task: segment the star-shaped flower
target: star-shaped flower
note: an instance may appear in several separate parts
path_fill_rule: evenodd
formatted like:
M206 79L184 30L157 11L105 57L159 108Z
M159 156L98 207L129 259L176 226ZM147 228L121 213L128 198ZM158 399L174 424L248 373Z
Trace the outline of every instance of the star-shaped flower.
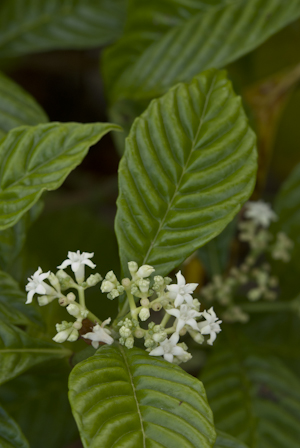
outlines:
M29 278L28 279L28 283L25 288L28 293L27 295L27 299L26 304L27 304L31 303L33 298L34 294L47 295L45 294L54 295L52 294L55 293L55 289L43 281L50 276L50 271L46 272L48 273L43 273L41 268L39 267L37 271Z
M186 325L188 325L194 329L198 331L199 331L195 317L198 317L202 315L202 313L196 311L189 306L185 304L181 304L180 309L175 309L166 310L167 313L176 317L177 318L177 322L176 331L177 332L179 333L182 328Z
M216 338L217 332L218 334L221 330L220 325L222 321L218 319L213 309L213 307L212 307L207 311L205 311L200 314L206 319L206 322L202 322L198 323L198 329L201 333L203 335L210 335L210 337L207 342L210 345L212 345Z
M182 357L188 354L182 347L178 346L177 345L179 338L179 334L177 333L173 333L173 335L168 339L166 339L162 342L161 342L159 346L152 350L149 354L151 356L164 356L164 359L172 364L174 356L177 356Z
M192 306L193 302L193 298L191 295L198 285L197 283L192 283L188 284L187 285L184 277L181 273L181 271L180 271L176 274L177 280L177 285L172 284L167 286L168 292L169 290L169 295L171 299L175 299L174 304L176 308L181 305L184 301L190 305Z
M254 221L258 225L260 225L265 228L269 227L270 223L277 220L278 218L274 211L272 210L270 205L261 200L254 202L255 201L250 201L245 204L246 211L245 212L245 217Z
M82 255L78 249L77 252L68 252L68 258L60 265L56 267L59 269L64 269L68 266L71 265L71 269L75 274L76 279L78 283L82 283L84 280L85 265L89 266L89 267L93 269L97 266L90 260L94 255L94 253L91 253L83 252Z
M85 334L83 337L92 341L92 345L96 350L99 346L99 342L103 342L109 345L111 345L114 341L114 340L110 335L110 330L105 328L103 328L111 322L111 318L109 318L104 321L103 321L101 325L97 324L93 327L93 331Z

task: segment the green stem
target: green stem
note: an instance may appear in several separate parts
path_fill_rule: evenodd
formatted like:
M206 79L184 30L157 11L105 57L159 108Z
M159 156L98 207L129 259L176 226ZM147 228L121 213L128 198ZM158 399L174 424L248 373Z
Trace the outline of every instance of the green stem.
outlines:
M160 326L165 327L171 316L169 315L171 314L165 313L165 315L162 320L160 324Z
M81 306L85 309L86 308L85 303L85 296L84 289L81 287L79 287L78 290L79 298L79 302Z
M129 305L131 314L133 318L136 318L136 309L137 309L134 298L131 292L127 290L127 292L126 290Z

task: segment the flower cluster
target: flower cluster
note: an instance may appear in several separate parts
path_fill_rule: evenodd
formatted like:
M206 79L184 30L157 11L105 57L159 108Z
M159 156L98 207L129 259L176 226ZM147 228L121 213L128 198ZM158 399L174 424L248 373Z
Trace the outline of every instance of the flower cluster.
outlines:
M205 340L205 336L209 336L207 343L212 345L221 329L220 323L212 307L207 311L200 311L200 302L191 296L199 284L193 283L187 284L180 271L176 274L177 283L173 285L171 277L153 276L155 270L152 266L146 265L139 266L135 261L128 262L128 268L131 278L124 278L120 283L113 271L108 272L103 280L100 274L92 274L85 280L85 265L93 269L97 266L91 261L93 253L68 252L68 258L59 265L56 274L50 272L44 273L40 267L33 275L26 286L27 296L27 303L31 303L35 294L38 296L38 303L43 306L57 299L60 306L65 307L67 312L76 320L71 322L65 321L56 325L57 334L52 339L59 343L76 341L80 337L89 341L94 348L98 348L100 343L111 344L116 340L129 349L134 346L135 339L144 339L145 348L151 356L163 356L167 361L178 363L188 361L191 357L184 342L179 343L179 339L188 332L197 343L202 344ZM86 307L84 292L87 288L97 285L101 281L100 290L111 300L124 294L122 312L110 326L111 318L102 321ZM161 320L158 325L153 321L146 323L150 318L153 312L159 313ZM75 280L65 270L69 265L75 276ZM65 293L69 288L78 292L78 302L74 292ZM83 325L85 319L90 325ZM168 324L173 317L173 324Z
M223 320L229 322L247 322L250 316L243 310L241 305L234 299L245 296L252 302L262 299L269 300L276 300L278 293L278 280L275 276L271 275L271 265L265 261L261 262L267 254L274 259L286 262L290 261L290 254L293 247L293 243L283 232L279 232L274 238L268 228L272 222L278 220L277 216L268 204L261 201L249 202L245 204L244 213L245 220L241 220L238 225L239 233L238 237L240 241L248 243L250 248L250 252L239 267L232 267L227 275L223 277L219 275L214 276L211 282L201 289L201 296L209 302L214 300L227 309L221 315Z

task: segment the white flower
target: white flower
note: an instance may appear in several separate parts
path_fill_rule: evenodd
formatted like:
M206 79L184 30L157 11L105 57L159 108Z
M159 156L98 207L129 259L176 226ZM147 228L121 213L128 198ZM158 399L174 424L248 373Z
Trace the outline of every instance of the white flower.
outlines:
M174 306L177 307L181 305L184 301L188 303L191 307L193 303L193 299L191 295L198 285L197 283L192 283L188 284L187 285L184 277L181 273L181 271L180 271L176 274L177 280L177 285L172 284L167 286L168 292L169 290L169 295L171 299L175 299Z
M55 295L58 293L51 286L44 282L45 279L49 277L50 273L50 271L46 272L48 273L43 273L41 268L39 267L37 271L29 278L28 279L28 283L25 288L28 293L27 295L27 299L26 304L27 304L31 303L33 298L34 294L47 295Z
M101 325L97 324L93 327L93 331L85 334L83 337L91 340L92 341L92 345L96 350L99 346L99 342L103 342L110 345L114 342L114 340L110 335L110 330L105 328L103 328L111 322L111 318L109 318L104 321Z
M179 339L179 334L175 332L169 339L166 339L162 342L161 342L159 346L152 350L149 354L151 356L164 356L164 359L172 364L174 356L178 356L181 357L187 354L187 352L181 347L176 345Z
M195 330L199 331L195 317L199 317L203 314L193 309L189 306L184 304L182 304L179 311L179 309L175 309L166 310L167 313L176 317L177 321L176 332L180 333L180 331L185 325L189 325L191 327Z
M76 252L68 252L68 259L64 260L62 264L56 267L59 269L64 269L68 266L71 265L71 269L75 274L76 279L78 283L82 283L84 280L84 274L85 264L93 269L97 266L89 259L94 256L94 253L90 253L84 252L81 254L79 250Z
M245 217L254 221L256 224L266 228L269 226L272 221L276 221L278 218L274 212L269 204L261 200L256 202L250 201L245 204L246 209L245 213Z
M200 314L206 319L206 322L202 322L198 323L198 328L202 335L210 335L210 339L208 339L207 344L212 345L216 338L216 334L220 332L221 330L220 325L222 321L218 319L213 309L213 307L212 307L207 311L205 311Z

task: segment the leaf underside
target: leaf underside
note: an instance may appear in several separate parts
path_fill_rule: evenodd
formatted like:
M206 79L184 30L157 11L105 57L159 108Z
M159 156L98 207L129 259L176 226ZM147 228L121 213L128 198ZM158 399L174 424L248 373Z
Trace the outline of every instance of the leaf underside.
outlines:
M142 350L134 348L129 350L119 346L102 346L94 356L76 365L71 373L69 383L69 398L80 433L85 448L137 448L206 448L214 446L215 434L211 411L207 404L205 392L201 383L178 367L161 360L154 359Z
M216 236L233 218L250 195L254 187L256 168L256 156L255 135L249 126L239 98L234 93L231 85L224 72L210 70L201 74L188 84L179 84L162 97L152 101L148 108L134 123L126 142L126 149L119 168L119 197L117 202L118 208L115 225L119 245L122 268L127 273L127 262L133 260L139 263L153 265L161 275L167 274L197 249Z

